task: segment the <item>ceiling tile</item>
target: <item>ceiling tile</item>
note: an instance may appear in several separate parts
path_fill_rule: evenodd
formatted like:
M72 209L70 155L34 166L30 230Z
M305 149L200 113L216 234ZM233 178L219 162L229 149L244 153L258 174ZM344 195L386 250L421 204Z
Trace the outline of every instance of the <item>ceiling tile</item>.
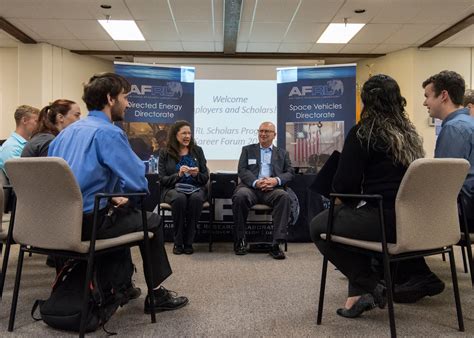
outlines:
M315 43L310 51L312 53L337 53L346 45L344 44L319 44Z
M418 1L412 1L408 2L393 1L382 7L378 14L372 18L371 23L408 23L412 22L415 17L422 11L424 6Z
M241 22L250 22L253 20L253 16L256 0L242 0L241 17Z
M259 0L258 3L255 16L255 22L290 22L298 6L299 0Z
M349 43L351 44L347 44L344 48L339 51L341 53L371 53L372 50L376 47L377 47L377 44L357 44Z
M307 23L297 22L292 23L284 40L286 42L316 42L317 40L326 28L328 24Z
M23 1L1 0L1 16L2 16L8 19L15 18L52 18L49 7L43 6L37 1Z
M171 21L172 17L169 8L167 0L125 0L126 4L132 15L135 20L146 20Z
M407 44L381 44L376 47L376 48L372 50L372 53L376 53L374 54L380 53L384 54L389 53L408 48L411 45Z
M404 24L399 30L393 33L390 37L383 41L384 43L395 44L412 44L416 42L423 37L437 29L439 25L432 25L428 24L424 25L418 24Z
M151 48L147 42L148 41L114 41L121 50L142 51L149 51L152 49Z
M251 22L241 22L240 24L238 36L237 41L240 42L247 42L249 39L249 35L251 27Z
M363 44L369 43L370 44L376 43L380 43L386 40L390 36L400 29L401 29L402 25L400 24L366 24L350 41L350 43Z
M106 15L110 15L110 19L115 20L132 20L134 19L131 13L123 0L88 0L87 8L93 17L97 19L105 19ZM105 3L105 4L113 6L111 9L104 9L99 6Z
M80 19L85 20L89 19L94 19L94 17L90 10L85 5L86 2L93 3L93 1L67 0L69 1L57 0L44 0L36 2L41 3L41 10L47 10L49 14L49 18L62 19Z
M181 38L184 41L214 41L212 27L210 22L203 22L197 21L193 22L187 21L177 21L178 30Z
M223 52L223 42L216 42L218 41L214 42L214 51L219 52Z
M287 29L288 23L259 23L255 22L253 27L249 41L254 42L279 42L283 39L283 35Z
M460 3L450 2L448 6L428 6L424 7L422 11L419 11L415 17L413 17L411 23L426 23L453 24L457 22L466 17L473 12L474 8L474 0L469 3Z
M223 1L225 0L212 0L212 1L214 5L214 21L218 21L220 22L224 21L223 14Z
M52 45L64 48L70 50L87 50L86 46L80 41L78 40L74 40L68 39L64 40L58 39L53 39L44 41Z
M183 45L184 51L194 52L213 52L214 50L214 42L205 42L187 41L183 41L182 43Z
M277 52L286 53L306 53L311 49L313 44L311 43L282 43L279 48Z
M8 19L9 22L19 29L32 38L36 40L42 39L41 38L41 37L38 33L31 29L26 25L22 23L21 19Z
M54 40L61 39L59 40L70 39L75 39L74 35L63 25L61 21L52 19L21 19L21 22L25 25L30 29L36 32L43 39Z
M248 42L247 52L258 52L273 53L277 52L278 49L280 44L278 43L256 43Z
M153 51L179 51L179 52L183 51L183 48L181 42L169 41L149 41L149 45L150 45Z
M236 51L240 53L245 53L247 50L248 43L244 42L238 42L237 45Z
M354 23L366 23L370 22L372 18L376 16L380 11L382 7L387 5L387 3L383 1L377 0L352 0L346 2L338 12L334 18L332 22L341 22L344 18L348 18L349 22ZM357 9L364 9L366 12L358 14L353 11Z
M171 7L175 18L175 20L186 21L192 21L196 20L205 21L210 21L212 18L212 7L211 0L170 0Z
M223 22L215 22L214 27L214 41L223 41Z
M454 35L450 38L446 40L444 45L449 47L450 46L457 46L474 47L474 26L470 26L470 27L463 30Z
M146 21L137 21L137 24L139 27L146 40L162 41L172 41L177 40L175 41L181 40L176 30L174 23L171 21L158 21L148 20Z
M116 50L120 50L113 40L82 40L81 41L88 49L93 50L111 50L115 51Z
M333 17L336 15L339 9L343 4L346 0L315 0L311 1L303 1L295 17L295 22L313 22L324 23L331 22Z
M107 40L111 39L107 32L104 30L97 20L59 20L73 35L79 39L84 40Z

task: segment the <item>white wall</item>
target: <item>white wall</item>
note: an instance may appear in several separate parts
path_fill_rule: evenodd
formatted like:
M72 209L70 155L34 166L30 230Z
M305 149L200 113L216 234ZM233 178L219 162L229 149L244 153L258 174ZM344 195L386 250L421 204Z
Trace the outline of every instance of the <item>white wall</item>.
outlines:
M42 43L34 45L20 45L16 48L0 48L0 138L7 138L15 126L13 115L15 108L23 103L40 108L57 99L64 98L78 102L82 111L85 115L87 111L81 98L82 94L82 84L87 81L94 73L109 71L114 71L112 62L92 57L74 54L67 50L47 44Z

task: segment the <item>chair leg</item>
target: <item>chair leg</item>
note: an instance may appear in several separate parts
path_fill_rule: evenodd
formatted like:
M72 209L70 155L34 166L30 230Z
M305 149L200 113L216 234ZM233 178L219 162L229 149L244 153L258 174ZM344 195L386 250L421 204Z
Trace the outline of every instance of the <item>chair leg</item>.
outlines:
M88 307L90 291L90 283L92 279L93 268L94 262L94 255L90 254L87 261L87 265L86 272L84 288L83 293L83 300L81 314L80 328L79 333L79 337L82 338L85 336L86 327L86 323Z
M463 263L464 273L468 273L468 270L466 256L465 247L466 246L462 245L460 247L462 255Z
M442 253L442 259L445 263L446 259L445 253Z
M7 241L6 245L5 246L5 250L3 260L1 273L0 280L0 299L2 298L3 292L6 276L10 251L11 245L10 241Z
M320 292L319 296L319 300L317 316L317 325L320 325L322 320L323 310L325 292L325 288L327 272L328 260L324 255L321 277Z
M211 252L214 250L212 249L213 243L213 225L214 211L211 206L209 217L209 252Z
M471 242L469 241L468 241L466 246L467 252L467 257L471 279L471 283L474 288L474 266L472 252ZM1 293L1 289L0 291Z
M457 275L456 271L455 260L453 252L453 247L450 247L449 256L451 271L453 286L454 295L456 304L456 308L458 321L459 331L464 332L464 325L461 305L458 284Z
M386 285L386 291L387 301L389 316L390 329L391 337L394 338L396 337L396 329L394 311L393 300L393 296L392 281L390 269L390 262L387 254L383 254L384 274L384 278Z
M11 332L13 331L17 306L21 276L24 257L24 252L22 247L20 247L20 249L18 259L17 269L15 281L13 294L9 320L8 331Z

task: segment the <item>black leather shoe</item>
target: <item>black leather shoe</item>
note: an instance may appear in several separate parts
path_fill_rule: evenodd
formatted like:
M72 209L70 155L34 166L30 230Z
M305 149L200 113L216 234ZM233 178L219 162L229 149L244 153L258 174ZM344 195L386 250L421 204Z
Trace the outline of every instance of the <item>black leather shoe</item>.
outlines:
M386 294L386 287L382 284L378 283L376 287L371 293L373 297L375 305L377 305L380 309L384 309L386 305L387 301Z
M280 244L274 244L271 249L269 253L274 259L281 260L286 258L285 254L284 253L281 249L279 245Z
M158 290L154 290L154 306L155 312L175 310L184 307L188 302L188 298L183 296L179 296L174 292L168 290L161 286ZM144 312L148 314L151 312L151 306L150 301L148 295L145 300Z
M436 295L440 293L444 290L445 286L444 282L439 279L434 273L431 273L427 275L414 276L409 280L403 284L395 285L394 290L394 301L398 303L414 303L426 296L432 296Z
M184 246L182 245L176 245L175 243L173 250L173 254L178 255L180 255L184 253Z
M128 301L136 299L140 297L141 293L141 289L134 286L133 281L123 293L123 299L121 303L122 306L128 303Z
M347 318L356 318L360 316L363 312L368 311L374 309L377 305L375 304L373 296L370 294L363 294L358 300L350 309L342 308L337 309L336 313L341 316Z
M194 253L193 246L191 245L185 245L184 248L184 254L188 254L189 255Z
M247 245L245 240L243 239L239 239L234 246L234 250L236 255L246 255L248 251L247 250Z

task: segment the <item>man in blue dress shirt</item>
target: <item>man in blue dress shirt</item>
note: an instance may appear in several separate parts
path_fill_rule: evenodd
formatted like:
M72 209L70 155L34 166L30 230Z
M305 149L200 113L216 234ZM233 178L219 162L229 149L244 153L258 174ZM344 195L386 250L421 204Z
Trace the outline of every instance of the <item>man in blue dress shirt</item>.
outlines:
M276 259L284 259L285 255L279 245L286 240L287 230L290 214L290 198L284 187L290 181L294 178L294 173L287 150L272 145L276 136L275 125L270 122L263 122L260 126L258 132L259 143L243 146L238 166L238 173L241 183L237 186L232 199L232 205L235 229L235 254L244 256L247 252L245 237L245 225L249 210L254 204L262 203L273 207L272 216L274 227L272 248L269 254Z
M94 196L98 193L135 192L146 191L148 186L143 162L133 152L123 131L111 122L124 120L125 109L129 106L127 97L131 87L125 78L112 73L104 73L93 76L85 86L83 98L89 111L88 117L77 122L62 131L50 144L48 156L62 157L70 166L79 184L83 197L83 225L82 236L84 240L90 238L93 220ZM172 310L185 306L189 300L185 297L177 297L160 285L172 273L164 246L164 238L158 214L149 214L148 228L155 233L150 242L152 276L147 276L145 267L145 278L155 289L155 304L150 304L149 297L145 298L145 312L149 313L154 305L155 311ZM116 217L107 217L107 201L102 200L97 238L110 238L141 230L141 214L131 206L131 201L126 198L112 198L112 204L124 212L116 212ZM140 293L132 292L130 298L138 297Z

